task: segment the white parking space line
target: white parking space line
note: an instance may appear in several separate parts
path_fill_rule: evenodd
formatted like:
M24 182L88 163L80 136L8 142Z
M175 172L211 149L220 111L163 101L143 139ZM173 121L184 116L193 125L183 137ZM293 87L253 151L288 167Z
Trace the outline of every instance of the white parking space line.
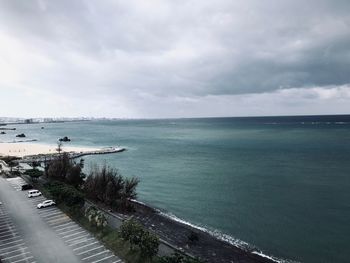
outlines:
M20 244L16 244L5 248L0 248L0 251L6 250L12 248L14 248L19 246L23 246L26 244L24 243L18 243ZM1 251L0 253L1 255Z
M10 262L12 263L16 263L24 261L28 261L28 259L32 259L34 257L32 256L28 257L26 257L26 258L15 261Z
M8 224L5 225L7 226L3 225L5 226L0 226L0 230L3 228L9 227L7 228L13 228L14 226L14 224L10 223Z
M68 229L75 227L79 227L80 226L73 224L75 225L71 225L60 228L55 229L55 231L59 232L63 230Z
M18 238L16 237L12 237L10 238L9 238L1 240L2 242L13 239Z
M25 252L14 256L2 258L2 260L6 260L17 257L28 254L31 252Z
M5 225L7 226L0 227L0 232L4 230L6 231L7 230L17 229L13 226L15 225Z
M11 217L7 215L7 216L2 217L1 216L0 221L7 221L5 220L10 218Z
M104 260L105 260L114 256L115 255L110 255L112 256L108 256L99 260L91 262L94 263L100 262ZM117 261L115 262L121 262L119 261L121 260Z
M59 215L57 214L62 215L64 214L60 211L56 211L54 212L53 212L45 214L42 215L43 218L49 217L55 215Z
M5 225L7 226L0 227L0 231L3 229L7 229L14 228L14 226L11 222L10 224Z
M98 246L100 247L93 248L79 253L76 255L82 255L90 252L98 249L103 248L103 246Z
M101 252L87 257L82 259L84 261L85 260L99 255L102 254L109 252L108 250L105 250Z
M1 235L0 234L0 238L2 238L6 236L12 236L10 235L15 236L19 236L17 232L9 232L9 233Z
M65 218L65 215L63 214L55 214L57 215L53 215L50 217L42 218L47 221L52 220L63 218Z
M13 221L10 220L6 221L0 222L0 227L7 226L11 225L13 223L11 222Z
M1 228L8 227L12 225L12 222L10 221L6 221L8 222L2 222L0 225Z
M88 233L84 230L79 232L72 234L61 237L64 239L68 237L74 236L82 233Z
M38 212L40 215L45 214L49 212L51 212L55 210L55 211L58 210L56 207L50 206L52 207L44 207L40 209L38 209ZM38 204L41 203L40 201Z
M73 246L83 242L85 242L92 239L95 239L93 238L86 239L87 235L88 236L90 235L89 234L85 235L75 238L68 240L64 241L68 243L75 240L79 240L79 242L74 242L71 244L69 244L69 246ZM83 240L80 239L85 239Z
M68 230L62 232L58 232L58 235L64 235L68 233L78 231L82 229L78 226L76 228Z
M14 224L13 226L12 222L9 222L9 223L1 225L0 228L0 232L4 230L8 230L14 228Z
M21 248L14 250L13 250L9 252L4 253L0 253L1 257L2 256L9 254L10 254L17 251L29 249L26 247L21 247Z
M19 239L14 241L8 242L5 244L0 245L0 247L8 245L14 243L23 241L23 239ZM3 239L2 241L4 241Z
M53 224L59 222L66 222L70 220L70 219L69 217L64 215L64 216L54 219L47 220L48 223L51 224L49 223Z
M79 250L85 247L87 247L95 244L99 242L97 241L86 245L84 245L80 247L73 249L73 251Z
M57 225L55 226L52 227L55 228L61 227L66 225L75 224L75 223L71 221L71 222L66 223Z
M118 260L111 263L117 263L121 262L121 259Z

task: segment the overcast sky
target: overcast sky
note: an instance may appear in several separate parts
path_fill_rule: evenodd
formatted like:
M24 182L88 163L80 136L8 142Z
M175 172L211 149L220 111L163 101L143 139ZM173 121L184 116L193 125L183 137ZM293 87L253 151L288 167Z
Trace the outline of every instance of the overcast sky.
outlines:
M325 114L350 113L350 0L342 0L154 0L86 1L64 0L36 1L0 0L0 116L35 117L56 116L81 116L139 118L178 117Z

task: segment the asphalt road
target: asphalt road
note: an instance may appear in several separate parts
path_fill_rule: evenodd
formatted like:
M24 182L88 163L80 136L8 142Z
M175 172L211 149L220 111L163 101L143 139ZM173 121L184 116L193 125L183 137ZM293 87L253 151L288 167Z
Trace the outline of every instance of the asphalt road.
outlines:
M77 262L92 263L121 263L122 261L89 233L73 221L55 206L39 209L35 206L47 198L42 196L33 198L27 198L27 191L20 191L21 185L25 183L22 178L18 178L8 179L0 178L0 200L3 204L0 207L0 259L4 262L20 263L25 262L30 263L39 262L45 263L66 262L73 263Z

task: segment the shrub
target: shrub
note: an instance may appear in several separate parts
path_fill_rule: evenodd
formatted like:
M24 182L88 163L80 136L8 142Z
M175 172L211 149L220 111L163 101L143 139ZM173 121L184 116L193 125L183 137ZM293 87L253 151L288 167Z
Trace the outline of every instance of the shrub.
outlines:
M125 221L120 228L120 234L123 239L130 242L131 250L136 246L140 247L141 255L146 258L151 258L157 254L159 245L159 240L157 236L142 227L142 225L132 219Z
M85 200L84 199L84 195L72 186L63 183L57 182L55 182L48 185L48 189L50 193L53 197L57 203L63 203L69 207L77 207L81 208L84 204Z
M203 262L198 259L194 259L187 256L182 255L178 253L174 253L173 255L169 256L164 256L159 258L158 263L200 263Z
M85 215L88 219L90 223L91 224L96 227L106 227L108 223L107 220L107 219L103 212L99 210L95 207L93 206L89 206L85 211Z

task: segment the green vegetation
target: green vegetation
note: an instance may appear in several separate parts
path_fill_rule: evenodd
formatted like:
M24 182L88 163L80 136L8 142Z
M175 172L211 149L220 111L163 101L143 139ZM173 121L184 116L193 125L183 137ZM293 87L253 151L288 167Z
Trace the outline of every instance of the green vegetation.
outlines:
M130 243L131 250L134 250L136 246L139 248L142 256L147 259L150 260L157 254L159 245L159 238L152 233L144 229L141 224L131 219L124 222L120 228L120 233L122 238Z
M98 228L99 227L106 227L108 223L107 220L107 219L103 212L99 210L95 207L93 206L89 206L85 211L85 217L88 218L89 222L94 226Z
M41 190L44 194L54 199L59 207L83 227L92 233L105 244L105 246L112 250L126 262L135 263L197 263L201 262L178 254L166 257L158 257L159 239L156 235L144 228L141 224L134 220L126 220L119 229L113 229L107 225L107 218L105 214L94 206L90 206L84 211L85 197L104 204L114 209L121 211L130 211L133 209L131 199L136 199L136 188L139 182L138 178L125 178L120 175L118 171L105 166L99 169L94 168L84 182L84 175L81 170L83 166L83 161L77 164L68 159L68 155L63 153L56 159L46 164L46 175L48 182L44 184ZM30 176L38 172L34 169L29 172Z
M125 178L120 175L118 171L107 166L103 166L100 170L96 167L92 170L86 179L84 186L84 191L86 194L86 196L92 200L103 203L112 208L119 211L132 211L133 209L132 203L130 201L131 199L135 199L137 195L136 192L136 188L139 182L138 178Z
M43 176L44 173L43 172L36 169L32 169L30 170L26 170L26 172L25 173L30 176L32 181L36 182L39 177Z
M189 257L181 255L182 254L176 253L170 256L166 256L158 258L158 263L200 263L203 262L198 259L193 259Z
M63 182L59 182L55 181L57 182L52 182L45 184L45 186L49 194L50 194L57 204L64 204L70 211L74 211L78 210L79 211L84 205L85 201L83 193L72 186L64 183Z
M82 164L80 163L78 164L69 159L68 153L60 154L58 158L49 162L49 163L45 165L45 173L48 178L53 180L57 180L62 182L66 182L71 185L77 188L81 187L84 182L85 175L82 171Z

